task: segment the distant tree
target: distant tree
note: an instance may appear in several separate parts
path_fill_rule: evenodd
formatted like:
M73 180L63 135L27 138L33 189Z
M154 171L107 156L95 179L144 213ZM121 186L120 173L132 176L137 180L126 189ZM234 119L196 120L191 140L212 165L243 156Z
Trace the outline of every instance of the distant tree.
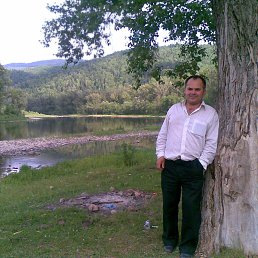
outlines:
M6 87L10 85L11 83L11 82L8 71L0 64L0 114L3 114L4 112L5 106L4 99L5 91Z
M22 111L23 110L25 109L27 102L26 94L21 89L17 89L12 87L8 87L4 93L4 97L5 101L4 100L5 105L5 109L4 113L7 115L21 115Z
M206 182L203 219L199 251L207 255L223 246L243 248L246 254L258 254L258 247L257 242L258 236L257 173L258 175L257 154L258 144L256 123L257 107L257 13L258 4L257 0L244 1L240 0L204 0L184 1L180 0L158 1L138 1L134 0L126 1L103 0L95 1L83 1L67 0L62 4L48 7L51 12L56 13L58 17L45 23L43 27L45 35L44 45L48 46L52 39L57 39L59 46L58 56L66 58L67 63L76 62L85 55L93 53L97 56L104 55L103 41L110 43L108 26L113 25L116 29L127 28L131 34L129 38L129 71L133 72L139 85L142 74L154 67L158 53L157 37L161 28L168 31L168 40L179 40L183 43L182 48L182 54L188 56L190 62L180 65L184 70L176 68L169 73L183 77L186 73L195 73L198 69L198 63L205 52L199 45L200 40L207 42L217 42L219 88L218 101L220 120L220 140L214 168L209 170ZM153 74L159 79L161 67L156 67Z
M0 63L0 87L1 89L6 85L10 84L10 80L8 70L6 70Z

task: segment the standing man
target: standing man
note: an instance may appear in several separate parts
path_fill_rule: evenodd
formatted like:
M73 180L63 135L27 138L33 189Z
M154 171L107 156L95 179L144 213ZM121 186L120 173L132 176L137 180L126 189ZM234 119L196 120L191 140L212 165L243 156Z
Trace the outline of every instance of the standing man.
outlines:
M156 164L157 169L161 170L161 183L163 198L163 233L162 237L164 245L165 252L173 252L177 245L179 244L180 258L184 258L193 257L198 243L198 238L201 221L201 212L202 190L204 178L203 176L208 164L212 163L216 153L219 123L217 113L214 108L204 103L203 98L206 92L206 83L205 79L197 75L186 78L184 92L185 100L172 106L168 111L165 119L158 135L156 146L157 163ZM180 199L182 191L182 217L181 240L179 243L178 221L178 207Z

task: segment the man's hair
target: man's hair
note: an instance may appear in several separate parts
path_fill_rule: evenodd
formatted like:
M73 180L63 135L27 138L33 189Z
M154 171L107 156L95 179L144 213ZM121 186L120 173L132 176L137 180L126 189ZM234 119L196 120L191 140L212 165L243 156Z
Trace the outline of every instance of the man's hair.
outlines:
M189 76L185 81L185 87L187 83L190 79L195 79L193 80L200 79L202 81L204 90L206 89L206 81L202 76L198 75L191 75L193 76Z

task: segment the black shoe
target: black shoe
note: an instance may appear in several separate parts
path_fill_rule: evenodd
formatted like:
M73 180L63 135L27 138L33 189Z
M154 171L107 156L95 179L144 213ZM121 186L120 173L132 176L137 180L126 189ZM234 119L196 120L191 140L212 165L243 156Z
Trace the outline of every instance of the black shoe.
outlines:
M172 253L173 252L175 248L171 245L165 245L164 247L164 251L168 253Z
M194 256L190 254L184 253L180 253L180 258L194 258Z

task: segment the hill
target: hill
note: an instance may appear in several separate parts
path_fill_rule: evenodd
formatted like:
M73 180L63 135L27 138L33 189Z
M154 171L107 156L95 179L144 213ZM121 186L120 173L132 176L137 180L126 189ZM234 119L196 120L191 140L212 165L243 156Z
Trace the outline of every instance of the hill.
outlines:
M44 66L44 67L47 66L53 67L54 66L63 66L65 62L63 59L55 59L51 60L43 60L34 62L26 63L12 63L4 65L4 69L5 68L9 70L21 70L29 68L41 67Z
M76 65L72 65L65 69L62 66L60 60L56 62L54 60L33 62L39 64L35 67L26 67L26 69L16 69L10 70L10 75L14 88L22 90L25 95L26 110L48 114L55 114L59 115L80 113L83 114L164 114L169 106L183 97L180 90L174 86L174 82L171 78L163 77L163 85L156 82L147 72L142 81L143 86L137 91L133 90L134 81L132 75L127 73L127 51L121 51L104 57L87 61L81 61ZM176 63L182 61L182 57L179 56L179 45L172 45L160 48L159 59L158 65L166 69L170 69L174 67ZM205 46L211 54L200 64L202 73L209 77L214 77L214 67L212 63L213 54L213 50L211 46Z

